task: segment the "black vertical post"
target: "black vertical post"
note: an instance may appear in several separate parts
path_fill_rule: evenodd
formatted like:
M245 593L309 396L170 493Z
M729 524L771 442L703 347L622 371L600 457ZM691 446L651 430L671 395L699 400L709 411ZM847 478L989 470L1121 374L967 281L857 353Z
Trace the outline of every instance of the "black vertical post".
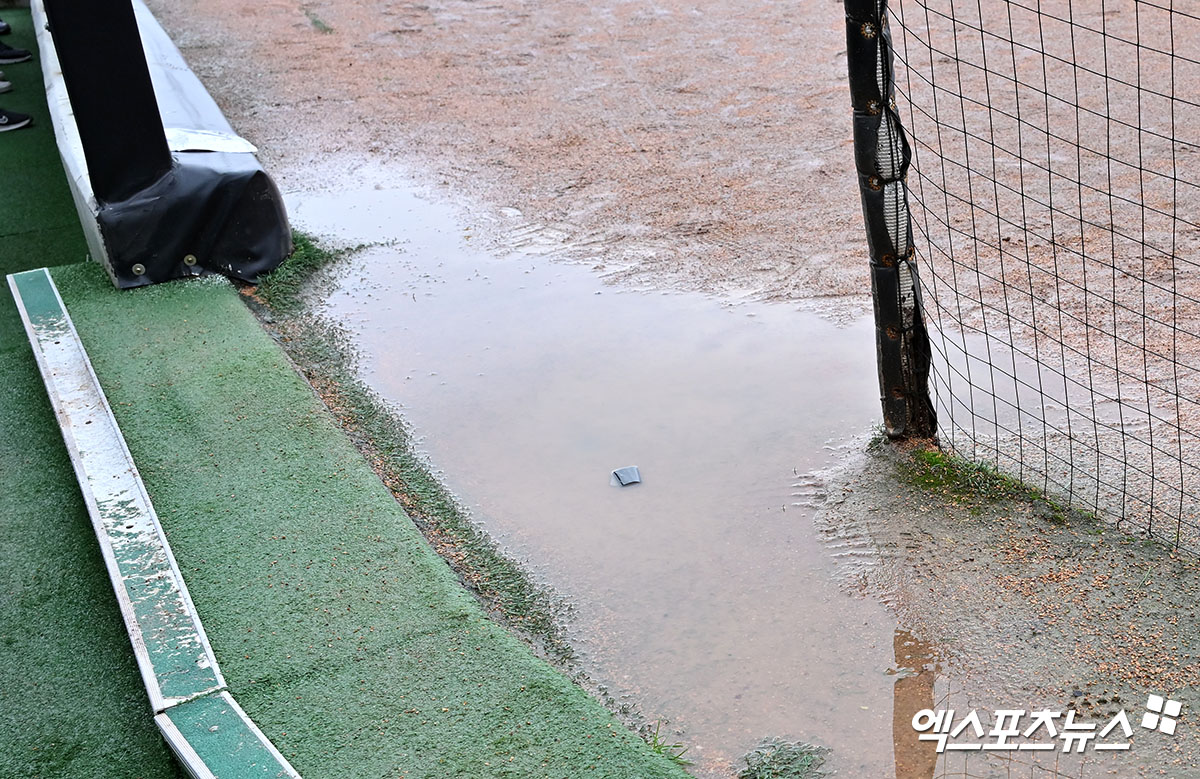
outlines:
M905 180L910 160L910 150L894 105L893 60L885 0L843 0L847 22L847 54L853 113L855 156L868 243L874 305L880 389L885 427L890 438L933 438L936 434L936 415L928 393L930 347L922 310Z
M119 202L146 188L170 170L172 163L131 0L45 0L45 8L80 137L93 191L100 202Z

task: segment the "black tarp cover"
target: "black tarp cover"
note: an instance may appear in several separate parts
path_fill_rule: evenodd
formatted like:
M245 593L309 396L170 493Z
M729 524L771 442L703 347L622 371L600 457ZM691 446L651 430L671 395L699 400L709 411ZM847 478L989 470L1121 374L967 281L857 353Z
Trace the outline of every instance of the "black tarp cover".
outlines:
M280 193L255 157L253 147L237 135L167 35L140 0L43 0L56 53L80 138L94 196L94 214L104 245L106 266L117 287L132 287L213 271L252 282L276 267L292 250L290 229Z

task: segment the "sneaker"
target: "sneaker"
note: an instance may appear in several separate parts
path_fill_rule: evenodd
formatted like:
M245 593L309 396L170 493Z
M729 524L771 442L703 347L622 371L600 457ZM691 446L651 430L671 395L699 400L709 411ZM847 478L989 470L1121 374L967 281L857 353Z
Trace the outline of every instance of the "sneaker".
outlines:
M14 112L11 112L0 109L0 132L5 132L22 128L30 124L32 120L30 116Z
M29 60L33 57L30 51L16 48L0 43L0 64L14 64L24 62Z
M6 22L0 19L0 35L10 34L11 30L11 26Z
M5 81L0 76L0 93L6 93L12 90L12 86L11 82Z

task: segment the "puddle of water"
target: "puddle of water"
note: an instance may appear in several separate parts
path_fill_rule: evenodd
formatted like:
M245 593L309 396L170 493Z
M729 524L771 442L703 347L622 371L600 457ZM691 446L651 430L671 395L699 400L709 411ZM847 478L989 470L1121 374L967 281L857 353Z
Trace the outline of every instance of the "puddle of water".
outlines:
M662 715L683 731L698 775L730 775L738 758L764 736L811 740L833 748L838 768L853 776L895 776L896 763L926 765L926 757L892 745L913 701L929 701L927 673L899 687L891 670L911 662L911 643L900 643L893 617L876 601L848 596L836 583L834 564L812 526L812 497L823 489L818 471L837 462L840 442L867 430L878 415L874 336L867 319L845 326L781 305L741 304L694 295L619 291L584 267L553 264L525 255L496 258L474 248L451 208L393 188L290 197L293 219L308 229L357 241L397 241L359 256L323 307L353 333L368 383L401 405L430 459L486 528L577 608L571 638L595 679L631 696L651 720ZM612 468L639 465L644 483L624 488L609 486Z

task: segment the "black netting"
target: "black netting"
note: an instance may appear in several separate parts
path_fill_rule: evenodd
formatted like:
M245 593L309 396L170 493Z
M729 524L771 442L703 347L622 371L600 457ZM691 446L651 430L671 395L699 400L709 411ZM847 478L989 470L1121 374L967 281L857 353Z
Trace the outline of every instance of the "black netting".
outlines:
M1200 490L1200 282L1196 281L1200 228L1200 104L1191 89L1200 83L1200 14L1170 4L1137 0L893 0L889 13L895 60L896 103L913 151L908 186L920 287L933 355L930 380L942 443L969 458L989 463L1075 505L1141 528L1183 547L1200 550L1196 512Z

